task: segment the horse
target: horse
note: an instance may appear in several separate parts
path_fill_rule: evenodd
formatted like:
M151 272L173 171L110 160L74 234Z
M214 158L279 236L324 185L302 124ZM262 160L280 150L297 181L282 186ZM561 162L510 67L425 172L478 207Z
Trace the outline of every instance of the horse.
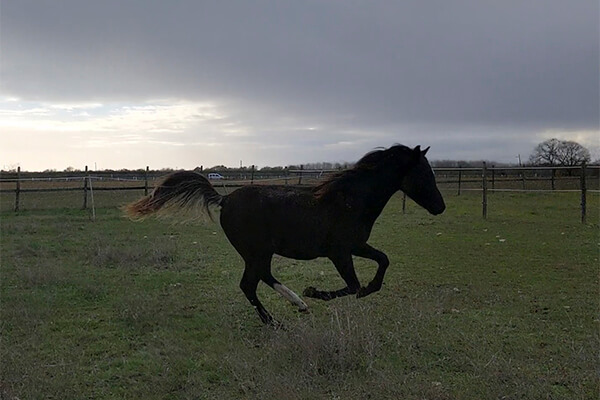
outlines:
M445 211L444 199L437 187L434 174L426 157L429 147L422 151L419 145L413 148L397 144L386 149L380 148L366 154L350 169L336 173L318 185L310 187L274 185L252 185L244 186L226 195L219 194L206 177L199 173L190 171L175 172L163 179L150 194L126 206L126 213L135 220L154 214L158 215L200 210L212 216L211 209L220 210L220 224L227 238L245 262L245 268L239 286L264 324L278 324L258 299L256 292L259 282L265 283L302 311L308 311L308 305L295 293L275 278L270 271L273 254L300 260L309 260L325 256L331 261L346 284L339 290L320 290L308 286L302 293L306 297L328 301L342 296L355 295L360 299L380 290L390 262L386 254L367 243L376 220L390 199L396 192L401 191L434 216ZM379 265L375 275L367 286L361 286L353 266L353 255L375 261Z

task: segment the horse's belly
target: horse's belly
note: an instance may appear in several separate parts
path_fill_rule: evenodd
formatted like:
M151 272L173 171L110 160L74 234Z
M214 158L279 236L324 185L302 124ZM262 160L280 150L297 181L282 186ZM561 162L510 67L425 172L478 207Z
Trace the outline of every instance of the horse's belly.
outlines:
M274 232L273 240L274 249L275 253L285 257L304 260L308 260L323 256L326 254L326 241L321 232L305 232L297 231L292 233L290 232Z
M316 250L303 248L304 249L284 248L274 250L276 251L274 253L284 257L300 260L311 260L325 255L320 251Z
M300 250L294 249L282 249L277 251L276 249L275 254L285 257L289 258L293 258L295 260L313 260L319 257L323 257L324 255L317 251L308 251L305 249Z

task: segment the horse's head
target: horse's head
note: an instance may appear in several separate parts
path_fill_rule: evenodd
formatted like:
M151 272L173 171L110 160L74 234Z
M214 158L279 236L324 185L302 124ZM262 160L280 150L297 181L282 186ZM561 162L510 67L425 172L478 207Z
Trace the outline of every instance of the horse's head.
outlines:
M445 209L445 204L441 194L437 188L434 174L425 156L429 148L422 151L419 145L413 149L399 144L386 149L379 149L368 153L360 159L352 169L339 173L317 186L314 190L315 196L321 200L341 191L355 190L361 181L368 180L376 180L390 197L396 190L401 190L418 204L434 215L441 214Z
M446 207L442 196L437 187L434 173L425 156L429 149L421 150L419 145L411 149L407 166L400 183L400 189L409 197L433 215L437 215L443 213Z

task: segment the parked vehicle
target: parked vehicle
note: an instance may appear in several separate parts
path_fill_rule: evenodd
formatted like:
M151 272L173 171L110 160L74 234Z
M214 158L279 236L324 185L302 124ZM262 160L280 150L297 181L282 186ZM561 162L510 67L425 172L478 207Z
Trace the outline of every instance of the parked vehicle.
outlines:
M208 175L208 179L215 180L216 180L225 179L223 178L225 177L218 173L209 173Z

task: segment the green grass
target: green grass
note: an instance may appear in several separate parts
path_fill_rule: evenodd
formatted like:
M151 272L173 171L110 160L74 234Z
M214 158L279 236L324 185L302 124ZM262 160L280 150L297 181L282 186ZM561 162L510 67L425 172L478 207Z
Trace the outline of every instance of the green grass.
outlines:
M392 200L376 224L370 243L388 254L391 263L382 291L363 299L345 298L326 303L308 299L310 314L299 314L275 292L261 284L258 294L274 316L285 323L286 330L263 328L238 286L243 264L216 223L179 225L163 221L129 222L114 207L99 208L96 222L90 222L88 212L74 209L47 209L1 214L1 355L0 399L352 399L375 398L430 399L594 399L599 393L599 197L593 193L588 199L588 225L579 223L578 194L490 194L488 220L481 219L480 195L469 193L458 196L447 194L447 213L434 218L411 202L403 215L399 195ZM343 284L328 260L300 261L275 258L274 275L299 294L306 285L330 290ZM374 263L357 258L355 262L360 280L366 284L375 272Z

